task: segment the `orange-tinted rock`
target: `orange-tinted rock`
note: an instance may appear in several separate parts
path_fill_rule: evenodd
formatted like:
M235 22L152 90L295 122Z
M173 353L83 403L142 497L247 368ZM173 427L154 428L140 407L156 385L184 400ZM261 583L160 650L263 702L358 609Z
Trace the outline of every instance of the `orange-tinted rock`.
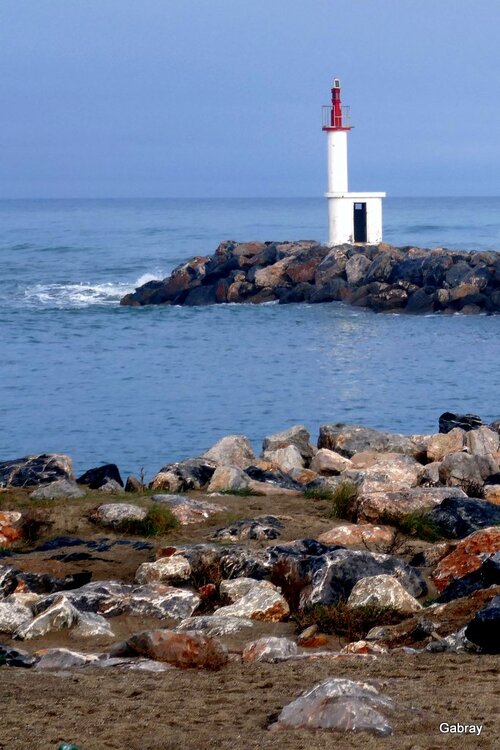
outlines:
M8 547L13 542L21 538L22 536L22 531L20 527L20 523L22 519L21 513L13 511L4 511L0 513L0 545Z
M316 634L306 638L299 638L298 645L303 648L318 648L327 645L328 641L328 637L324 634Z
M211 670L218 670L228 662L227 650L218 639L208 637L198 633L190 632L176 632L164 629L158 629L134 634L127 642L127 647L136 654L155 660L169 663L178 668L199 668Z
M484 496L487 501L496 505L500 505L500 484L495 485L484 485Z
M295 642L283 637L264 637L250 643L244 648L242 656L243 661L274 662L285 660L297 654L297 646Z
M388 526L380 526L369 524L355 524L347 523L336 527L322 534L318 537L318 541L327 544L334 544L360 546L371 544L384 544L389 545L394 541L395 529Z
M376 643L363 640L352 642L343 647L340 652L342 654L380 654L387 653L387 648Z
M443 591L453 579L462 577L480 568L484 560L484 555L492 554L500 550L500 527L492 527L475 532L458 543L455 550L441 560L432 574L432 578L439 591Z

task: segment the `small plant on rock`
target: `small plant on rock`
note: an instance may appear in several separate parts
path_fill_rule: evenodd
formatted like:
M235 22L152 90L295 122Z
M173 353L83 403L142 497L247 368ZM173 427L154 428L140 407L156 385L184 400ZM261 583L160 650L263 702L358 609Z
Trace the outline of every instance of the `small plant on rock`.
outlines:
M485 497L484 485L476 481L470 480L469 481L465 481L461 484L461 488L466 494L470 498L480 499L484 499Z
M46 510L39 508L31 508L23 513L21 524L21 530L24 540L29 544L33 544L38 541L41 537L47 534L54 523L51 519L49 514Z

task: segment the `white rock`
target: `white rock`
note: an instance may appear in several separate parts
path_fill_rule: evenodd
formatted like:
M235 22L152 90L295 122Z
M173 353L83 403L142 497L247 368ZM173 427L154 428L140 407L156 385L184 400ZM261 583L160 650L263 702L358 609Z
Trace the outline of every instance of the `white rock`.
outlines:
M255 627L251 619L233 616L219 617L216 615L188 617L183 621L174 629L180 631L189 631L202 632L208 636L219 636L231 635L238 632L243 629Z
M377 575L364 578L358 581L353 588L347 602L349 607L361 607L368 606L389 607L400 612L411 613L416 612L422 609L422 605L412 596L407 592L401 584L394 576L384 575Z
M288 604L277 588L272 584L266 581L255 581L246 593L233 604L218 609L215 614L220 617L234 616L266 621L277 622L281 621L289 615L289 608Z
M91 516L92 520L100 525L114 527L128 521L141 521L146 517L147 513L146 509L138 505L127 503L112 503L100 505Z
M89 612L79 612L76 626L73 630L73 635L80 637L102 637L100 636L111 638L115 636L108 621L103 617L101 615Z
M143 584L159 581L164 582L175 582L188 580L191 574L191 567L189 561L181 555L171 555L173 556L160 558L154 562L141 564L136 573L136 583Z
M235 466L244 468L252 464L256 459L251 443L246 436L240 435L230 435L224 437L201 456L221 466Z
M352 467L352 461L331 450L322 447L316 454L312 460L310 468L317 473L325 475L337 475Z
M64 670L74 668L82 667L97 661L99 657L95 654L85 654L73 651L66 648L51 648L38 651L36 654L40 659L35 666L36 671L53 670Z
M216 468L207 489L207 492L236 491L242 490L248 488L249 484L249 477L241 468L234 466L220 466Z
M266 451L263 455L264 460L271 462L286 474L292 470L304 468L305 462L298 448L294 445L289 445L289 446L270 451Z
M243 651L242 657L244 661L268 662L273 663L285 660L296 655L298 652L297 644L289 639L284 637L263 637L246 645Z
M45 635L50 632L60 630L71 627L78 622L79 612L73 607L65 596L61 595L48 609L38 615L28 622L21 625L14 634L15 638L27 640Z
M33 619L33 615L31 609L19 603L6 601L0 601L0 633L11 635L19 628L27 624Z

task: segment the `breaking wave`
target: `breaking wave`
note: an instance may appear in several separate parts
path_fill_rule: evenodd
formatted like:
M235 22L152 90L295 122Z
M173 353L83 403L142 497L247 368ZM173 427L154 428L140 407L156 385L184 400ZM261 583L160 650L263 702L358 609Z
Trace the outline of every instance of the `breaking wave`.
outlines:
M91 306L106 306L116 305L123 296L138 287L150 281L164 277L162 273L145 273L134 282L113 282L93 283L89 282L36 284L24 290L23 297L20 301L22 306L33 308L37 307L62 309L83 308Z

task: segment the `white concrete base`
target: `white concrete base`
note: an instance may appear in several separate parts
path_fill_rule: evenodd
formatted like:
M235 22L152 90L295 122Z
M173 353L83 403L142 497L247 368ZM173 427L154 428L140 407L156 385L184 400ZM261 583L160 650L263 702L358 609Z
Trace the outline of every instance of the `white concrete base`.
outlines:
M366 243L373 244L379 244L382 240L382 200L387 194L383 192L362 193L344 192L329 192L325 194L328 202L328 245L332 246L355 242L354 211L354 204L366 204Z

